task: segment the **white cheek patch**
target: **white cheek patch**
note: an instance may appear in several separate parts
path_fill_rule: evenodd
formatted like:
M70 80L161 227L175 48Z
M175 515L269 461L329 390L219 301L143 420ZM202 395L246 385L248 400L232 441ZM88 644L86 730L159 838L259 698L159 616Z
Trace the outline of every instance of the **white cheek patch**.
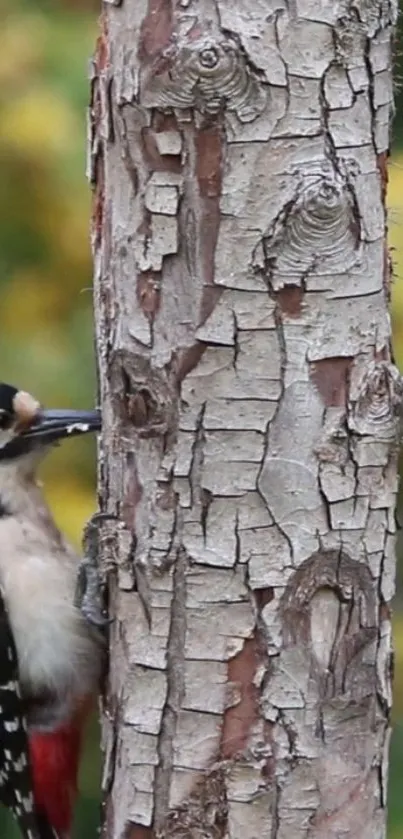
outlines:
M15 396L13 400L13 407L17 420L18 425L23 426L29 426L35 419L40 409L40 403L36 400L28 393L24 391L19 391Z
M66 427L66 432L68 435L76 433L85 433L90 431L90 427L88 423L74 423Z

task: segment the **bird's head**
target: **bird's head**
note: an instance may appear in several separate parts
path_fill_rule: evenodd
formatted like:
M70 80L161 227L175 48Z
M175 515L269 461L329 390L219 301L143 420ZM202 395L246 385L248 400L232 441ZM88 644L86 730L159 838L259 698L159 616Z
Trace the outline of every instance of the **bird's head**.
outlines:
M65 409L47 410L42 408L39 402L28 393L8 384L0 383L0 462L9 464L31 456L35 459L45 453L48 446L53 444L64 438L101 430L101 419L100 412L96 410L89 411Z

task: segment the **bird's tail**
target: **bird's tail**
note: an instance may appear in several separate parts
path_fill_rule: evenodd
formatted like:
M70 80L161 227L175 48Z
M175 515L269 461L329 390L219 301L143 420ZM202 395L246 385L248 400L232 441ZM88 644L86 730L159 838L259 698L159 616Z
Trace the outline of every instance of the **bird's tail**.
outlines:
M36 833L39 839L62 839L51 825L48 820L44 815L40 815L37 819L37 828Z
M35 806L40 822L39 826L41 839L55 839L55 834L48 833L53 828L58 838L66 837L70 834L73 817L73 809L77 791L77 778L82 739L83 719L77 718L50 732L32 732L29 737L31 763L33 774L33 786Z

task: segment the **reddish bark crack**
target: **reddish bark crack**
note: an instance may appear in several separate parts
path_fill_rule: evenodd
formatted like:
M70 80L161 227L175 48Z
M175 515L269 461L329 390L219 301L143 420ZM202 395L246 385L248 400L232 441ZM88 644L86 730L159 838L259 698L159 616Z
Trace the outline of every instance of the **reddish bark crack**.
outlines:
M179 387L184 379L192 370L196 368L207 347L207 344L203 342L198 342L198 343L188 348L178 355L174 367L176 371L176 380Z
M107 17L105 12L102 12L99 18L100 34L97 39L96 43L95 60L98 71L102 71L108 66L109 62L108 33Z
M102 118L102 105L99 84L100 76L108 65L108 43L107 18L103 13L100 17L100 34L97 40L94 58L95 77L92 86L92 98L90 111L91 131L93 142L98 137ZM104 158L102 147L95 144L95 156L94 169L92 176L95 186L93 200L91 225L93 233L95 249L100 245L104 216L105 187Z
M220 198L222 186L222 165L223 145L221 125L219 121L215 121L199 130L195 139L196 157L196 175L199 191L201 207L200 230L200 254L202 262L203 285L214 285L214 260L220 222ZM201 308L207 309L206 304L202 303Z
M302 303L304 295L303 287L294 285L288 285L278 291L276 296L282 312L289 317L293 318L297 318L300 316L302 309Z
M92 213L91 226L94 238L94 245L96 249L99 245L101 240L104 217L105 185L104 174L104 161L102 152L98 152L95 167L95 186L93 198Z
M140 307L146 316L153 323L155 316L158 312L160 307L160 290L161 276L158 272L149 271L147 272L139 273L137 277L137 285L136 289L137 299Z
M326 358L315 362L310 365L310 370L311 378L320 394L326 407L343 407L347 404L350 371L353 360L351 357L340 357L338 358Z
M151 827L147 827L140 824L134 823L129 823L126 828L124 835L125 839L154 839L155 835L154 831Z
M146 61L154 58L168 46L171 37L173 24L172 17L172 4L171 0L149 0L147 14L144 18L141 26L138 52L140 61Z
M380 177L382 202L385 207L389 176L388 169L389 152L384 152L377 155L377 166ZM383 279L383 284L386 296L388 303L390 299L392 272L393 274L392 263L387 241L385 241L384 248Z
M226 759L234 758L247 748L250 732L254 724L259 718L259 691L254 681L260 658L257 639L253 637L245 640L241 651L228 661L228 683L234 685L239 695L239 702L225 711L221 739L221 758Z

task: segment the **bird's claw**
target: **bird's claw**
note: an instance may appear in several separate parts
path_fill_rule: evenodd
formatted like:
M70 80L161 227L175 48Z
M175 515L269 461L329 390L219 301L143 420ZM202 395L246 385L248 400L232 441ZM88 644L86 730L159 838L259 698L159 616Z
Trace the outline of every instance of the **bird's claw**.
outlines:
M75 595L75 606L79 608L84 617L90 624L99 628L104 628L112 622L105 614L102 593L102 586L98 569L93 566L85 559L81 563L78 571Z
M103 629L114 621L105 614L103 596L103 588L98 566L98 538L100 525L105 520L117 519L116 515L105 513L96 513L85 526L83 538L84 557L80 564L78 571L74 602L90 625Z

